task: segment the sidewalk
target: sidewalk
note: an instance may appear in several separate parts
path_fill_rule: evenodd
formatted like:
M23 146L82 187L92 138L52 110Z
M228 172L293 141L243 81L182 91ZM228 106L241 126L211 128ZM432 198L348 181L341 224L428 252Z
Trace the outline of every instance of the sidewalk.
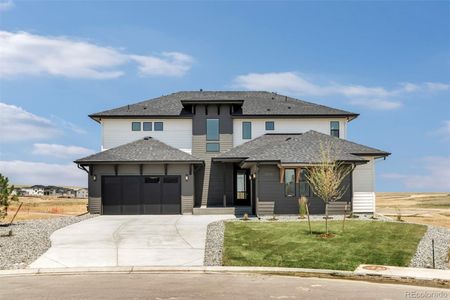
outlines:
M410 268L404 267L386 266L361 265L353 272L357 275L379 276L388 277L411 278L419 280L435 280L450 281L450 270L424 269L426 268Z

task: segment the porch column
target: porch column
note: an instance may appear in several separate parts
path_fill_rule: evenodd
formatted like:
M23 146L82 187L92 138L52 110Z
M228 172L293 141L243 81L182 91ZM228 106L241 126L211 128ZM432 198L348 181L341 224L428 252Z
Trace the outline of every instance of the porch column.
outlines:
M223 207L227 207L226 194L226 164L224 163L222 163L223 175Z

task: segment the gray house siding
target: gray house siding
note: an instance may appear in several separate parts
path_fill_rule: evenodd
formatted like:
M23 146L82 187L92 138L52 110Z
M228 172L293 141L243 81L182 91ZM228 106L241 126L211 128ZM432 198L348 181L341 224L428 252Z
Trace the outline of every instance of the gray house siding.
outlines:
M167 175L177 175L181 176L181 205L183 214L191 214L193 209L194 195L194 176L193 174L189 176L188 181L185 180L185 176L189 174L189 164L167 164ZM89 176L88 184L89 188L89 192L88 205L90 213L94 213L101 214L102 204L101 177L105 175L115 175L114 165L106 164L98 164L93 166L93 173L96 177L96 181L93 180L93 176ZM117 175L140 175L140 167L136 164L120 164L117 169ZM143 164L142 175L164 175L164 164Z
M300 189L300 183L296 183L296 192L295 196L285 196L284 184L280 182L279 168L275 165L260 165L257 178L258 182L257 195L258 200L257 207L257 213L261 215L282 214L299 214L299 205L298 200L301 196ZM307 197L309 201L310 214L325 214L325 204L320 198L313 196ZM351 202L352 196L351 185L351 174L346 178L345 183L348 187L343 199L338 200L344 202Z
M196 186L195 207L206 206L223 206L225 194L227 207L232 205L233 189L233 166L220 163L212 163L212 158L232 148L233 138L233 122L230 113L230 105L225 104L219 105L213 105L197 104L195 107L195 112L193 119L192 155L205 161L204 167L200 167L196 172ZM206 119L219 119L219 136L220 152L206 152Z

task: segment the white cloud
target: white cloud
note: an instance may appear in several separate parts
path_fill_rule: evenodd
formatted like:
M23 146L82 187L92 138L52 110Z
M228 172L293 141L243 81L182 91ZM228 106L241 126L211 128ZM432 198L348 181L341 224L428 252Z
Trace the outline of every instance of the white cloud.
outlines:
M20 107L3 103L0 102L0 140L4 142L7 141L36 140L47 139L58 135L60 132L54 124L50 120L33 114Z
M36 184L51 185L74 186L87 186L87 180L88 178L86 172L78 169L76 165L72 163L66 164L53 164L38 162L33 162L16 160L14 161L0 161L0 173L8 177L13 184Z
M15 32L0 31L0 43L2 47L0 54L0 77L8 77L22 75L35 75L46 74L74 78L107 79L121 77L124 73L121 69L130 62L137 62L141 74L149 75L178 76L184 75L191 67L193 59L188 55L176 52L165 52L158 56L145 56L125 53L114 48L99 46L89 42L71 39L67 37L57 37L36 35L25 32Z
M411 190L434 191L450 191L450 155L448 156L432 156L423 158L419 161L422 171L420 175L416 174L386 173L382 175L382 178L400 181L405 185L405 187Z
M2 12L12 9L14 6L14 2L11 0L8 0L4 1L0 1L0 12Z
M192 56L177 52L165 52L161 54L161 58L149 56L132 55L130 57L140 64L139 69L142 74L156 75L177 76L181 76L185 74L190 68L193 62Z
M282 72L278 73L252 73L238 76L233 80L233 86L250 90L264 90L275 91L293 94L301 96L307 95L312 96L319 96L336 95L345 97L351 104L356 105L363 106L374 109L389 110L396 109L402 106L402 102L398 99L406 94L424 92L435 92L449 89L450 85L442 83L427 82L419 84L409 83L408 82L400 84L397 88L389 89L383 87L343 84L332 82L324 84L319 84L296 72Z
M433 132L432 133L433 135L441 137L442 139L446 141L450 141L450 120L447 120L442 122L442 126Z
M61 158L78 158L82 156L86 156L95 153L92 149L76 146L69 146L57 144L34 143L32 154L44 155Z

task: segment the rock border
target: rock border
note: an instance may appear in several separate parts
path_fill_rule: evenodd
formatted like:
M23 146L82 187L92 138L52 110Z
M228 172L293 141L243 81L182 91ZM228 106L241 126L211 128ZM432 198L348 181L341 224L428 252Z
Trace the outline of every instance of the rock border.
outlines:
M205 247L204 266L222 266L223 245L224 241L225 221L221 220L222 221L216 221L208 224L207 229L207 234L205 243Z
M420 241L417 248L416 253L411 260L409 266L419 268L432 268L432 241L434 238L435 254L435 269L448 270L449 268L448 261L448 257L450 249L450 230L446 228L427 225L429 227Z

